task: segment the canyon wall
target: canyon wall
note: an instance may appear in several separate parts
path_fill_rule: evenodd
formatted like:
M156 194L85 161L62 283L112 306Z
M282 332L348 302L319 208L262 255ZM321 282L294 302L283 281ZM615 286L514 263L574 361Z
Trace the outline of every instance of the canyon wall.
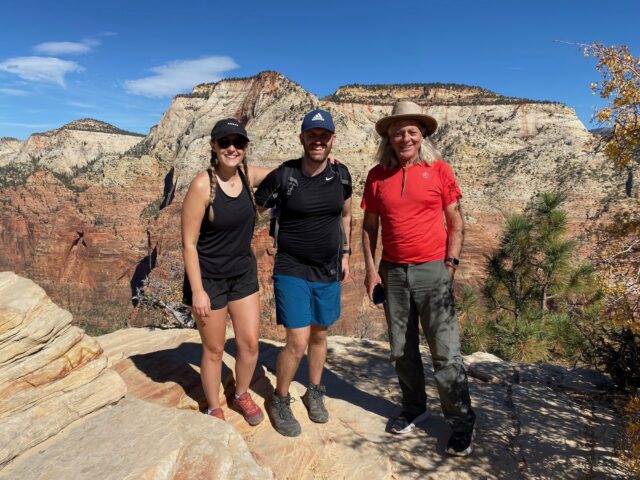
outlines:
M193 175L207 166L210 157L209 132L219 118L234 117L244 120L251 139L249 158L255 165L272 166L302 153L298 135L303 113L318 107L332 111L338 132L333 154L350 168L354 181L353 281L344 288L343 316L350 334L357 322L371 315L380 319L380 312L371 310L362 287L363 266L359 239L362 213L359 207L363 185L379 140L373 126L396 99L412 99L437 119L439 127L432 139L456 173L463 192L467 230L459 281L477 284L483 279L484 255L496 246L505 214L522 209L532 197L543 190L560 189L567 193L571 235L578 240L623 192L624 178L613 171L595 147L594 136L583 126L572 109L563 104L505 97L478 87L442 84L346 86L322 100L276 72L263 72L254 77L228 80L196 86L190 94L176 96L159 122L144 139L101 122L84 120L44 134L35 134L25 142L9 139L0 139L0 173L4 181L0 197L0 270L13 270L38 282L59 303L72 311L79 322L107 331L126 322L133 309L132 296L147 272L180 249L179 215L182 196ZM264 291L265 309L269 309L269 279L273 253L263 224L255 241Z

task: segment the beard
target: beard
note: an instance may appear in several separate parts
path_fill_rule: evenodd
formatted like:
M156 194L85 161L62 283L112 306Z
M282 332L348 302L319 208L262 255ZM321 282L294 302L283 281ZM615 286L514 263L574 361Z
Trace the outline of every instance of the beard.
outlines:
M331 151L331 149L328 145L323 143L322 145L323 149L321 152L312 150L312 146L303 145L304 152L304 156L310 160L316 163L321 163L325 161L328 157Z

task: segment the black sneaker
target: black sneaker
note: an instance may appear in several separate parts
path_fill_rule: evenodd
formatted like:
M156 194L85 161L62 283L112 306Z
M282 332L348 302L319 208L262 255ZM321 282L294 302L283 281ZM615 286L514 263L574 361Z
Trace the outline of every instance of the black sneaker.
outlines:
M429 413L426 409L423 413L415 414L403 411L393 420L391 428L391 432L397 434L402 434L410 432L414 429L417 424L426 420L429 416Z
M290 408L290 404L293 400L289 394L285 397L281 397L274 393L272 397L271 405L269 406L269 410L275 430L283 436L294 437L300 435L301 429L299 422L295 418Z
M472 443L474 436L474 431L463 433L454 433L447 442L446 453L456 456L461 456L461 457L470 455L472 452Z
M309 384L309 386L306 392L301 398L308 411L309 417L313 422L320 423L327 423L329 415L324 403L323 397L326 391L324 385Z

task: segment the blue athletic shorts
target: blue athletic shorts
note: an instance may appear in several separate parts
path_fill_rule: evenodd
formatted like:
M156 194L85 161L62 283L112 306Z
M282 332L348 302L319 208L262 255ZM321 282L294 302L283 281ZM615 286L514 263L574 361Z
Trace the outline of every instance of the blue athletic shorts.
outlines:
M315 325L326 327L330 326L340 317L340 282L312 282L288 275L273 275L274 293L275 294L277 323L288 328L300 328Z

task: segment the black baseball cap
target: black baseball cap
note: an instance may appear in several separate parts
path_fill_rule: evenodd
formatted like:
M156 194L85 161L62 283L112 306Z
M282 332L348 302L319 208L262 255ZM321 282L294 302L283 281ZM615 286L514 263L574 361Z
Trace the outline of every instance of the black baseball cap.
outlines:
M241 136L248 140L250 140L245 129L237 119L232 118L228 118L219 121L215 124L211 132L211 138L214 140L219 139L232 134L236 134Z

